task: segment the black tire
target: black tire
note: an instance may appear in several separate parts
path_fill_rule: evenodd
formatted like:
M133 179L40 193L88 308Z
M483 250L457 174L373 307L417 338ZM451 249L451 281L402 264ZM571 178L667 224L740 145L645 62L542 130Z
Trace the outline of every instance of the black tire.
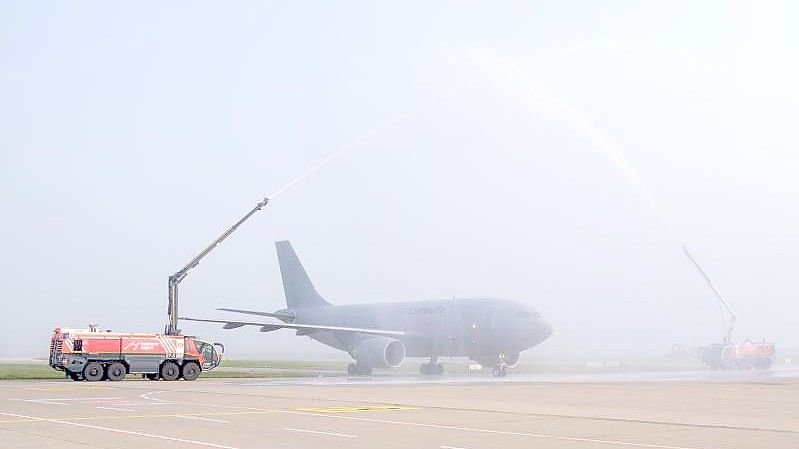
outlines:
M108 380L113 381L122 381L127 373L127 369L123 364L118 362L115 362L107 366L106 371L106 376Z
M372 374L373 369L372 367L359 364L349 364L347 369L348 375L355 376L368 376Z
M91 382L98 381L102 380L105 374L103 366L99 363L95 362L90 362L84 367L83 374L84 379Z
M177 380L180 376L180 368L175 362L171 361L166 361L161 365L160 372L160 377L165 380L170 381Z
M499 365L494 368L493 373L493 377L505 377L507 374L507 369L504 365Z
M82 379L81 375L78 373L69 372L67 373L70 379L74 381L81 381Z
M443 375L443 365L439 363L426 363L420 365L420 373L423 375Z
M148 373L144 375L148 380L152 380L154 381L159 379L159 374L157 373Z
M185 363L182 368L182 377L187 381L193 381L197 379L200 375L201 369L198 363L191 361Z

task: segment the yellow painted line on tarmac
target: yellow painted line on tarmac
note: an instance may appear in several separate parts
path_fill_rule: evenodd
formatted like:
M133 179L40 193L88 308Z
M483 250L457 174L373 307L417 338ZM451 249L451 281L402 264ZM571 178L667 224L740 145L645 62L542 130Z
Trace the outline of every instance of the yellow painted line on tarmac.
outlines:
M359 406L346 406L324 407L299 408L294 410L298 411L320 413L346 413L370 411L388 411L411 410L416 410L420 408L416 407L411 407L392 405L363 405Z

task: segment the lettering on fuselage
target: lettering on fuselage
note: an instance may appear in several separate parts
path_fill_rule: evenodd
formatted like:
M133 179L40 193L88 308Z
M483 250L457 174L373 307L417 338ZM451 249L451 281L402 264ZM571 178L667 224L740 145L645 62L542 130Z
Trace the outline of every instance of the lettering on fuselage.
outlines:
M438 314L442 314L446 308L443 306L420 306L418 307L411 307L409 311L409 315L419 315Z

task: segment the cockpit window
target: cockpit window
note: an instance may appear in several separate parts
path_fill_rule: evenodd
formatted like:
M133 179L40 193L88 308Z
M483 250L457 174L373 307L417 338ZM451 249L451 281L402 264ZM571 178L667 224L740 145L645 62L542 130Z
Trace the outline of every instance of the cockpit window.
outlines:
M521 319L540 318L540 314L538 312L534 311L525 310L521 310L516 312L515 317Z

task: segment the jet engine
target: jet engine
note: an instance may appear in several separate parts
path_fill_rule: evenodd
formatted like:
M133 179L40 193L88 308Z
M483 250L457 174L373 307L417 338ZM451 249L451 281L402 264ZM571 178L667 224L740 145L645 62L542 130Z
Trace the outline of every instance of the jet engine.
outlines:
M401 341L384 337L375 337L361 340L350 353L356 359L359 364L366 366L380 368L397 368L402 362L406 353L404 344Z

